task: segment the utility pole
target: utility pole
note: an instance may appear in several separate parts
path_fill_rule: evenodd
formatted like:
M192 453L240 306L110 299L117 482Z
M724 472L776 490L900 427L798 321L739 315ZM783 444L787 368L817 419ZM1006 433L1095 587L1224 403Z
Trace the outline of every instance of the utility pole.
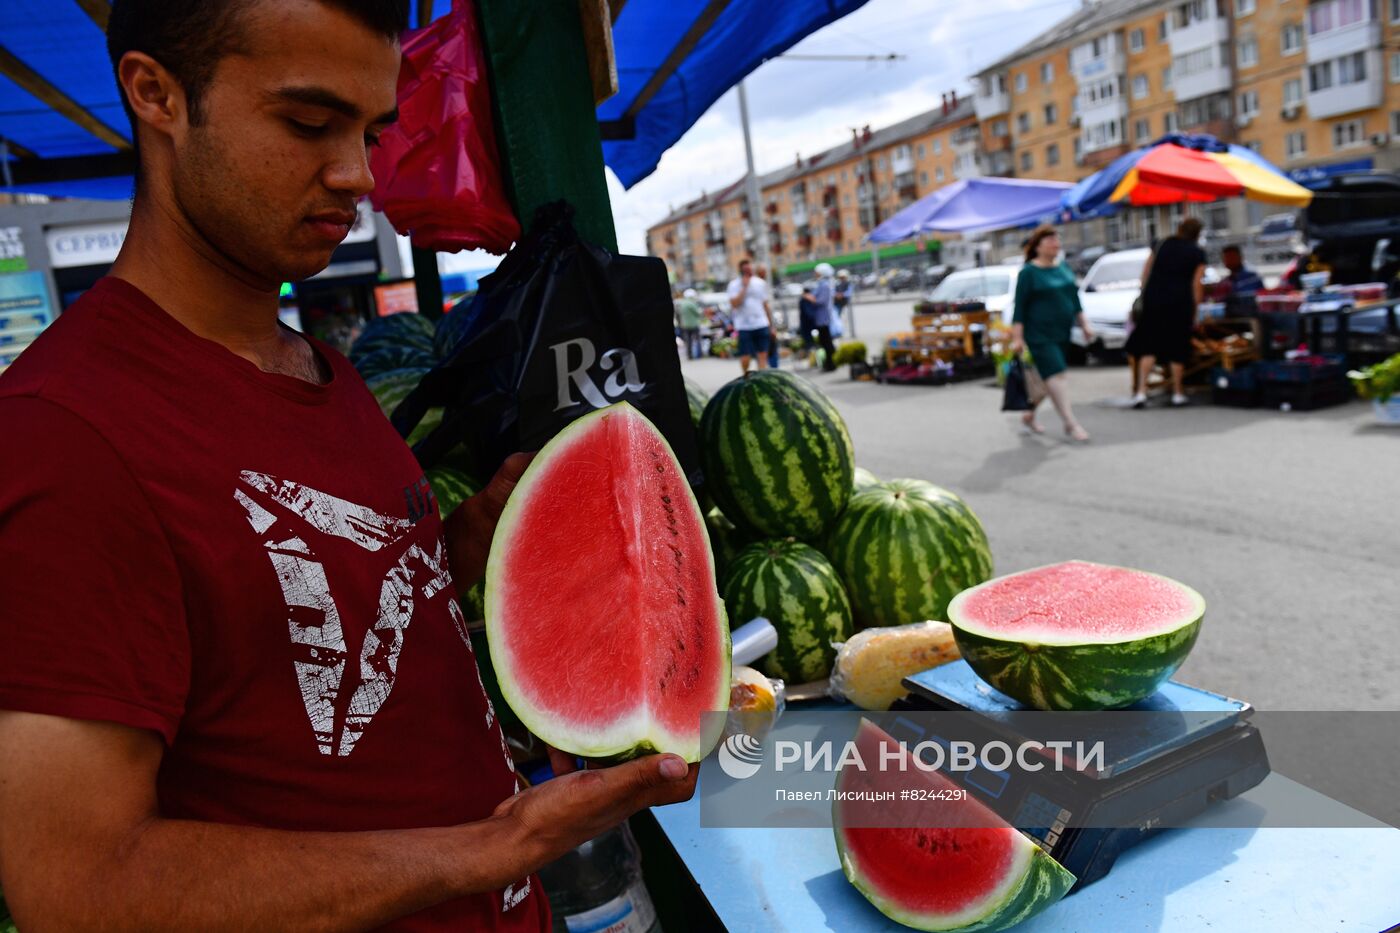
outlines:
M747 169L746 182L746 193L750 226L754 234L756 258L759 264L769 267L769 253L766 229L762 228L763 217L760 192L754 162L745 86L742 79L737 86L739 108L744 142ZM770 275L775 271L770 269Z

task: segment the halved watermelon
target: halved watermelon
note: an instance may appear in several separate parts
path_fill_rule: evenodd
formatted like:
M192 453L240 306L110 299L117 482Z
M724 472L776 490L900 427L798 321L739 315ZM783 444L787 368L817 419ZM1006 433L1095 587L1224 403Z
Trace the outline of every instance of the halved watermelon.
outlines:
M1028 706L1044 710L1096 710L1126 707L1151 695L1181 665L1196 641L1205 610L1204 598L1194 590L1169 578L1141 571L1081 561L1071 561L997 578L963 591L949 603L948 612L961 653L978 675L1002 692Z
M1075 882L1075 877L1026 836L962 790L940 772L923 770L893 738L868 720L862 720L855 743L862 767L849 763L839 772L833 818L838 852L845 877L882 913L902 924L927 931L998 931L1025 921L1061 899ZM881 800L881 794L913 791L912 800Z
M498 524L488 562L484 613L491 656L504 698L526 726L554 747L583 756L625 758L651 751L671 752L698 762L714 745L718 717L705 717L706 712L727 710L730 685L730 645L705 524L684 473L663 437L644 416L624 403L590 413L564 429L537 455L515 489Z

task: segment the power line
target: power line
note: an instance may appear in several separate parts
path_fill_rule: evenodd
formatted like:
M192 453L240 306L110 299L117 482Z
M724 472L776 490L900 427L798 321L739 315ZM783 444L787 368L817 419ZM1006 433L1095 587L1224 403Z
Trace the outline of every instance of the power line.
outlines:
M902 61L908 59L907 55L892 53L882 55L834 54L798 54L784 53L767 60L820 61L865 61L869 62L892 61Z

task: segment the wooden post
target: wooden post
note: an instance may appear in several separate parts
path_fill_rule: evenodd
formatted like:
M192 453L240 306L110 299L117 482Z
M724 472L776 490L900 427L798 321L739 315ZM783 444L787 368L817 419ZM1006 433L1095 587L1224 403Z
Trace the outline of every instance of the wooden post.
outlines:
M419 313L433 321L443 317L443 292L436 251L413 246L411 252L414 268L414 282Z
M579 0L476 0L495 107L495 124L506 189L522 227L528 231L537 207L563 198L575 207L575 226L585 240L616 253L616 234L608 195L582 16Z

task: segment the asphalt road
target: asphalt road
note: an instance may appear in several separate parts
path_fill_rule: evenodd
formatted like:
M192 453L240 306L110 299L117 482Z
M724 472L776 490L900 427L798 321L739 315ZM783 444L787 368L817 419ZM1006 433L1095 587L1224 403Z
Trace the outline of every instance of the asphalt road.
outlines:
M988 381L941 387L902 387L850 381L845 374L803 373L831 397L849 424L859 464L884 477L909 476L930 480L961 494L980 516L990 536L998 574L1076 557L1152 570L1183 581L1204 593L1208 609L1200 640L1178 676L1183 681L1247 700L1266 710L1400 709L1400 429L1375 426L1369 406L1359 402L1311 413L1215 408L1205 400L1183 410L1115 408L1128 391L1126 367L1092 367L1070 371L1074 401L1093 442L1083 446L1064 443L1054 412L1044 410L1045 437L1021 436ZM856 331L863 341L908 324L908 301L860 305ZM738 362L709 359L685 363L686 374L710 392L738 374Z

